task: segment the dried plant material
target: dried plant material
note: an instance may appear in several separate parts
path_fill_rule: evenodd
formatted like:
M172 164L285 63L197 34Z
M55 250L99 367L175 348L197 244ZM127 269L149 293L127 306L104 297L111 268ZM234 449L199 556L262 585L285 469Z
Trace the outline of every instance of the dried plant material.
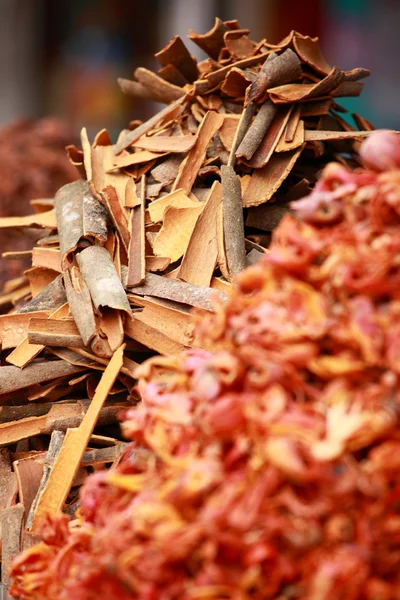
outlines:
M291 130L288 136L286 136L288 130L288 126L291 125L289 117L289 121L284 132L283 132L279 141L275 148L275 152L285 152L296 149L304 144L305 140L305 136L304 121L300 119L297 121L296 128L293 135ZM287 137L291 138L289 141Z
M343 81L338 87L334 89L331 93L332 97L356 97L360 95L362 91L364 86L364 82Z
M15 246L3 249L16 258L32 248L33 267L15 281L7 282L0 294L0 310L11 318L0 368L0 438L4 445L17 444L15 460L23 460L28 452L46 452L51 432L79 426L114 351L126 342L125 355L117 379L108 390L109 399L95 419L96 427L114 427L118 414L138 400L136 381L139 363L156 352L167 356L188 349L205 348L203 340L194 334L189 313L192 306L211 315L213 290L216 297L214 334L227 328L223 305L237 297L236 284L230 285L232 250L240 250L240 262L265 265L272 232L290 201L310 191L324 165L337 159L353 168L363 165L356 153L357 135L341 140L304 140L304 132L354 133L340 116L344 109L332 99L341 93L351 94L360 92L366 69L324 71L316 41L293 32L279 44L272 46L264 40L257 42L235 21L220 22L201 40L215 55L197 64L178 37L173 39L160 53L161 68L156 75L145 69L136 70L138 80L121 82L124 90L137 96L168 101L171 96L180 97L145 123L134 119L120 135L115 146L106 130L101 130L90 143L85 129L81 131L82 151L70 145L69 154L84 180L58 193L55 204L50 195L39 195L32 205L35 215L25 222L24 237L31 242L30 248ZM301 102L285 101L263 134L251 157L236 159L236 150L262 119L269 88L284 83L301 87ZM308 386L319 376L330 377L343 368L344 360L335 362L316 356ZM277 446L269 429L266 456L283 464L290 453L282 450L275 460ZM72 516L77 506L77 490L74 486L62 510ZM279 321L279 336L286 332L279 320L280 311L274 311L272 319L262 314L263 325ZM67 301L66 320L47 319ZM79 466L72 484L80 487L86 477L86 469ZM302 313L301 292L295 291L290 304ZM228 173L232 189L222 200L221 176L226 183ZM49 493L48 481L42 481L36 498ZM253 381L264 379L264 370L252 369ZM34 535L23 531L24 546L33 542ZM202 395L210 373L199 377ZM292 235L284 251L289 254L296 238ZM25 339L29 328L30 339L42 342L32 347ZM236 225L246 217L245 227L229 227L229 219ZM351 366L356 378L361 361L354 361ZM300 253L291 261L293 272L297 269ZM285 360L285 351L276 347L281 363ZM7 358L24 368L7 367ZM224 203L233 213L224 219ZM60 209L73 200L64 217ZM33 502L28 519L35 514L37 504ZM216 594L230 596L232 592L218 589ZM74 226L68 224L68 215L77 218ZM221 348L217 339L206 347ZM286 386L291 373L284 366ZM143 283L126 289L129 266L129 284ZM25 325L16 331L22 315ZM240 571L249 573L247 562ZM253 103L250 89L258 96ZM274 590L272 597L285 593ZM244 369L247 358L239 361ZM21 341L21 347L9 353ZM45 600L46 592L37 592ZM249 583L239 589L249 590Z
M267 202L259 206L249 208L246 223L247 227L253 227L267 231L273 231L278 225L281 220L290 210L289 206L286 204L279 204Z
M119 199L116 190L113 186L108 186L101 191L101 196L108 209L110 215L114 225L118 232L126 251L128 250L130 238L128 224L128 219L126 211L119 201Z
M31 343L29 340L29 328L32 323L32 317L28 323L28 336L22 340L18 346L7 356L7 362L15 366L22 368L24 367L44 349L44 345L40 343ZM61 307L56 309L48 318L53 320L62 319L69 315L69 308L68 304L63 304ZM80 335L79 337L81 341Z
M245 268L245 249L244 234L243 207L240 182L233 168L228 166L222 165L221 170L222 196L223 210L224 247L228 271L230 280Z
M186 250L193 231L197 221L204 208L202 204L197 205L185 208L178 208L172 205L165 209L162 228L155 236L153 246L153 251L156 256L167 257L173 262L182 257Z
M164 214L167 209L172 206L176 208L194 208L199 206L199 203L189 198L183 189L178 189L172 192L171 192L165 196L154 201L149 205L148 209L151 220L154 223L162 222L164 218Z
M280 107L275 116L269 128L266 132L260 144L257 148L253 156L248 160L242 159L246 164L256 169L260 169L266 165L270 159L286 127L292 108Z
M35 312L28 312L21 314L16 313L7 315L0 315L0 347L4 350L14 348L26 337L28 328L29 322L32 317L45 317L49 314L44 311L39 311Z
M41 464L40 459L37 455L20 459L13 462L13 467L17 477L19 498L24 508L25 518L28 514L37 492L43 475L43 464Z
M331 71L331 68L323 56L318 43L318 38L312 38L308 36L299 36L295 35L293 39L294 47L300 59L310 66L315 70L325 76Z
M114 354L102 376L94 397L78 429L68 429L59 453L52 467L48 481L38 500L31 526L32 531L37 531L40 526L42 520L46 514L55 514L62 509L68 494L70 487L78 469L96 422L98 416L104 404L109 392L117 377L122 364L124 349L122 345Z
M344 74L338 67L333 67L329 73L320 81L314 84L296 83L292 83L275 87L271 87L267 90L272 101L276 103L287 103L303 101L312 98L325 96L336 90L343 80Z
M134 75L138 82L149 92L152 99L158 102L169 103L179 99L186 94L181 87L174 85L158 76L150 70L140 67L135 70Z
M209 287L195 285L182 281L165 278L151 273L147 273L145 283L135 288L134 293L141 296L153 296L157 298L161 298L171 300L191 306L205 309L206 310L213 310L213 305L212 298L220 297L221 301L227 299L224 293L213 292Z
M333 102L332 98L327 98L323 100L313 100L306 102L300 104L301 111L301 115L303 118L310 117L324 116L328 114L332 106Z
M255 152L259 147L264 137L277 113L277 107L271 102L267 100L261 107L239 146L236 151L236 157L251 159Z
M122 92L127 95L147 100L153 100L154 98L151 91L139 82L126 79L121 77L117 79L118 86L119 85ZM160 102L165 103L163 99L159 99Z
M178 174L173 186L173 190L181 188L187 193L191 191L201 165L204 159L208 145L216 133L222 125L224 120L224 116L212 111L208 111L204 117L198 131L197 141L195 145L189 152L184 160L181 164Z
M131 236L128 254L128 271L126 283L127 287L133 287L141 284L145 278L145 271L146 267L145 260L145 196L146 182L144 174L141 180L141 203L131 211L130 236Z
M167 257L163 257L153 256L145 256L145 260L146 270L151 272L164 271L168 268L171 262L171 259Z
M78 264L81 270L82 276L89 290L91 298L97 312L101 314L104 309L109 308L125 311L130 314L130 307L126 295L111 258L107 250L99 246L89 246L77 255Z
M28 335L29 345L39 345L40 351L44 346L80 347L84 347L82 339L73 319L44 319L32 318L29 324ZM8 361L15 365L15 361Z
M360 130L375 130L375 128L371 122L356 113L353 113L352 116L357 126Z
M183 76L189 83L193 81L198 77L198 72L196 60L191 56L183 42L179 36L174 36L172 39L162 50L155 54L155 59L156 57L162 67L173 65Z
M237 115L226 115L223 123L221 127L218 132L218 134L226 150L230 152L234 143L236 133L240 117Z
M1 579L4 584L8 584L10 580L9 575L9 569L11 561L14 559L21 550L21 540L24 512L24 506L19 503L2 511L0 517L2 535L1 562Z
M203 286L209 286L215 267L218 255L217 232L217 220L218 208L222 201L222 190L219 182L215 182L205 203L204 208L196 223L181 264L179 271L179 278L191 284Z
M338 131L306 130L304 133L304 141L327 141L332 140L353 139L362 138L368 136L371 132L370 130L364 131Z
M87 345L96 337L98 332L95 319L95 315L91 298L90 293L79 271L76 267L71 267L73 269L65 271L63 275L65 288L69 307L79 330L84 344Z
M289 47L281 55L277 56L272 60L266 60L263 65L256 79L251 85L249 89L248 98L249 102L255 102L262 101L267 90L295 81L301 78L302 73L300 61L295 53Z
M234 66L227 74L221 86L221 91L225 94L233 98L243 98L249 85L254 81L254 77L245 71Z
M53 270L59 273L62 271L61 258L59 249L53 248L46 248L34 247L32 251L32 267L45 267Z
M183 96L167 106L162 110L146 122L136 128L132 131L126 131L123 136L121 136L116 145L115 148L116 153L118 154L148 132L161 121L170 118L181 106L184 103L185 97Z
M113 163L112 168L108 170L111 172L117 169L121 169L127 167L131 167L142 163L146 163L155 159L158 159L167 154L166 152L158 151L147 150L143 150L132 153L119 155L115 157ZM154 138L149 138L147 139L151 140ZM156 139L158 140L158 136Z
M253 174L243 197L243 207L257 206L271 199L292 169L301 152L302 148L289 152L274 154L264 168L256 170Z
M193 147L197 140L197 135L187 134L189 135L175 136L161 136L143 137L136 141L132 146L160 153L166 152L181 153L188 152ZM135 154L131 155L135 157ZM116 162L119 157L117 157Z
M199 34L190 29L188 37L191 40L212 58L218 61L219 54L224 45L224 35L230 28L218 18L216 18L213 28L204 34Z
M75 374L82 370L82 367L78 367L68 364L63 361L40 361L28 365L23 369L13 366L5 366L0 368L0 393L3 394L14 391L23 389L38 383L45 382L58 377Z
M134 297L135 303L144 307L142 311L134 314L134 321L139 321L144 324L155 329L167 338L183 347L196 346L193 337L194 324L189 313L180 309L178 304L174 302L172 306L164 304L159 300L147 297Z
M178 173L179 167L183 159L179 156L173 156L169 157L151 170L151 174L153 178L157 181L166 185L171 184L175 179Z
M50 210L42 213L37 213L32 215L28 215L19 217L0 217L0 228L9 228L40 227L44 228L53 229L57 227L56 219L54 210Z
M127 336L139 342L154 351L162 355L171 355L182 352L185 347L165 335L154 327L134 318L125 324L125 332Z
M236 157L236 152L243 140L254 116L256 111L256 106L253 104L248 104L243 109L240 119L238 123L235 135L232 144L228 162L228 166L235 167Z
M62 264L65 265L69 259L71 253L75 252L82 239L93 242L96 241L102 244L106 242L107 234L108 213L92 194L87 182L81 180L66 185L57 192L55 200L55 207L58 226L58 231Z

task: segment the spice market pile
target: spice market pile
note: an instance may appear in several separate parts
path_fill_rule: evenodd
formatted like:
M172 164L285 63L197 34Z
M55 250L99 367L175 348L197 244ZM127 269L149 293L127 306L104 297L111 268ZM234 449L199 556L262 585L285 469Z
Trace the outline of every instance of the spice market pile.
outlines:
M198 314L197 332L205 347L219 345L217 353L194 348L176 356L151 358L138 369L141 404L125 413L123 432L133 443L117 466L89 477L82 488L80 514L71 522L66 515L47 519L42 530L42 541L13 562L11 593L23 600L39 598L92 600L104 592L111 599L296 599L320 600L393 599L400 595L399 488L400 467L399 404L400 347L399 342L400 161L392 171L365 169L353 172L336 163L328 165L311 195L292 204L295 216L286 216L274 233L269 255L237 277L227 304L217 304L215 313ZM391 164L400 151L400 139L396 134L377 132L361 151L373 168L377 163Z
M252 41L236 21L217 21L208 33L189 35L210 57L197 64L178 36L156 55L162 67L157 74L139 67L133 80L119 80L123 92L166 103L166 107L144 124L133 120L114 145L105 129L90 143L85 129L81 135L82 149L69 145L68 156L83 178L60 188L53 199L34 200L31 216L0 218L1 229L35 231L37 241L31 251L32 267L6 284L0 297L0 446L0 476L5 483L0 494L0 515L2 534L2 582L8 583L10 559L36 542L47 514L53 517L61 511L73 516L80 503L78 492L90 472L119 463L127 445L117 428L118 414L133 410L140 398L137 389L138 366L153 355L168 357L193 349L197 353L219 350L222 341L195 328L191 309L201 310L213 320L221 317L213 302L229 306L234 279L248 266L265 260L272 232L286 212L291 213L290 202L312 191L322 168L335 159L347 174L364 165L357 151L362 139L373 133L373 125L355 113L351 125L337 99L360 94L368 71L359 67L347 72L328 65L318 48L318 40L293 32L278 45Z

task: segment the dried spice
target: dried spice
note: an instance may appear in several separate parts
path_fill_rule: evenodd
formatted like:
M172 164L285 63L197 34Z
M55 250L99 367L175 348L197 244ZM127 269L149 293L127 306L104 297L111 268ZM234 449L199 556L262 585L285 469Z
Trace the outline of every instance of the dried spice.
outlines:
M71 597L90 600L105 592L110 599L282 598L318 600L396 598L400 594L398 515L399 450L399 301L400 162L391 170L381 170L383 162L372 146L400 149L400 136L377 131L362 151L371 168L353 172L338 163L328 164L310 196L293 203L294 215L285 216L273 235L271 249L264 259L237 276L227 303L217 305L214 313L198 312L197 333L203 348L219 346L219 352L193 349L176 356L151 358L138 369L141 404L125 413L123 432L134 443L117 466L86 479L81 495L81 510L77 519L69 522L66 516L48 519L42 526L42 543L31 548L13 562L11 592L19 599L48 598L54 600Z
M77 178L76 170L69 164L64 152L64 148L72 139L72 134L68 127L61 121L55 118L47 118L36 121L20 120L1 128L0 143L0 218L12 215L23 215L29 212L29 201L36 198L51 198L60 186ZM20 260L7 261L0 259L0 289L6 280L19 274L26 263ZM18 238L5 231L1 233L2 250L23 250L28 246L22 237Z
M18 497L12 489L4 509L22 503L25 517L19 520L19 510L12 511L14 527L20 526L21 547L32 545L46 510L54 516L58 509L72 515L77 505L76 492L87 476L84 457L104 434L106 448L122 445L115 427L118 413L137 404L137 366L155 354L169 356L189 349L218 350L222 340L210 344L194 326L190 311L193 306L214 313L213 302L226 303L232 279L246 267L262 259L269 245L270 233L287 210L290 201L305 194L314 186L319 172L333 158L352 169L362 163L354 149L373 128L363 117L355 117L356 127L349 126L340 115L344 110L332 98L361 91L359 80L369 74L364 68L346 72L326 66L317 48L317 40L294 32L277 46L253 42L236 21L223 22L217 19L214 29L201 36L192 32L190 38L209 53L209 58L197 64L177 36L157 55L161 68L156 74L142 68L135 69L135 81L122 81L123 91L170 104L146 122L132 121L114 146L106 130L101 131L90 141L84 128L81 133L82 150L71 144L67 149L70 160L83 179L61 187L54 197L32 201L32 216L0 218L0 228L23 230L35 245L30 252L32 267L6 284L0 297L0 409L10 409L0 426L0 443L8 448L12 461L24 458L21 453L42 452L39 461L52 459L56 475L46 472L41 481L27 479L28 469L19 468ZM88 409L100 395L101 401L95 414ZM11 556L10 551L3 561L3 573ZM21 256L18 251L7 254L9 259ZM100 458L97 467L108 462ZM62 440L57 432L66 433Z

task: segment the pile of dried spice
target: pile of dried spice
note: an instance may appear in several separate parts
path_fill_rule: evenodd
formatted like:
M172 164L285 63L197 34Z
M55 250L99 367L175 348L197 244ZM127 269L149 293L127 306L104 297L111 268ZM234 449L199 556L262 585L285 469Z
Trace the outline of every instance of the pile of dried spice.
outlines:
M205 347L219 345L219 352L193 349L177 356L153 358L141 366L138 373L142 404L126 413L123 428L126 437L134 441L118 466L90 477L82 489L80 514L72 522L65 516L48 519L42 530L42 542L13 562L11 591L17 599L93 600L102 594L111 600L267 599L348 600L391 600L400 597L400 450L399 421L400 329L400 265L400 137L390 133L376 131L361 151L370 168L353 172L336 162L327 166L311 195L293 204L295 215L286 216L274 233L269 255L237 277L226 305L218 304L215 313L199 314L197 329Z
M22 256L32 258L32 267L6 283L0 298L0 477L0 512L2 580L6 584L10 559L35 541L45 514L74 513L79 503L77 492L90 471L118 463L124 445L117 423L117 415L137 404L136 367L154 354L168 356L190 349L209 350L209 342L196 333L190 312L193 307L213 313L212 296L225 303L234 276L266 255L272 230L289 208L289 202L304 195L314 186L318 173L332 159L351 169L363 164L355 150L374 127L356 113L351 126L337 101L340 96L358 95L369 72L359 67L346 72L328 64L319 50L318 40L293 32L279 44L255 42L236 21L223 22L217 18L213 29L202 35L192 32L189 37L209 55L197 64L178 36L156 55L161 67L157 74L138 67L134 81L119 81L124 91L168 104L144 124L134 120L113 145L105 129L90 143L85 129L81 132L82 150L70 144L68 154L83 179L61 187L53 198L40 198L31 202L35 214L0 218L0 229L27 232L37 243ZM20 252L10 252L6 258L21 258ZM39 168L34 177L45 176Z
M64 147L71 142L72 133L67 125L59 119L47 117L37 121L19 120L0 128L0 217L26 214L29 210L29 201L33 199L53 197L59 187L77 178L77 173L66 157ZM1 250L7 252L6 257L17 259L10 263L0 259L0 289L7 279L21 275L25 264L19 258L24 258L22 252L32 244L32 240L22 238L2 231L1 238Z

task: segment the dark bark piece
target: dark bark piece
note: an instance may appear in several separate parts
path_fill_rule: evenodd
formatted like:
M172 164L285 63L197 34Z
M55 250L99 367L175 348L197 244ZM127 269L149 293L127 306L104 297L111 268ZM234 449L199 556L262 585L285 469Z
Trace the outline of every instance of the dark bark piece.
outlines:
M107 307L113 309L126 311L129 315L131 311L122 284L109 253L106 249L99 246L90 246L77 255L77 260L84 280L89 290L94 305L97 311L101 314L102 309Z
M151 170L151 174L155 180L166 185L167 185L173 182L177 176L179 169L179 167L184 157L183 155L178 155L168 158L159 164Z
M228 166L222 165L221 170L222 193L223 203L223 215L224 245L228 271L231 278L239 274L246 266L245 257L245 245L242 198L240 182L233 168Z
M253 248L246 256L245 263L246 261L246 267L252 266L258 263L260 259L264 256L265 256L265 253Z
M67 299L62 275L59 275L36 296L16 312L22 314L27 312L44 311L54 311L65 303Z
M24 508L22 504L16 504L16 505L8 508L3 511L0 516L2 536L1 571L1 579L3 584L7 584L10 582L9 569L11 562L19 553L21 549L22 537L22 531L24 512Z
M289 48L280 55L271 60L266 60L261 69L256 79L250 86L248 97L248 102L257 102L262 100L267 90L274 87L283 85L290 82L291 83L301 78L302 74L301 65L300 61L296 54Z
M198 70L196 61L190 54L181 38L178 36L174 36L170 42L161 50L157 53L155 55L162 67L165 67L171 64L176 67L189 82L192 82L198 78Z
M224 39L224 35L229 29L225 23L216 17L214 26L207 32L203 34L199 34L192 30L189 30L188 38L191 40L212 58L218 61L219 53L225 44Z
M256 106L253 104L248 104L243 110L240 118L232 145L228 161L228 166L234 167L236 160L236 153L237 149L240 145L251 123L253 117L256 111Z
M227 299L227 295L218 290L212 290L208 287L195 285L176 279L171 279L149 273L146 273L145 283L135 288L134 293L142 296L152 296L171 300L207 310L212 311L213 309L212 296L218 296L222 301Z
M284 131L290 115L292 108L291 106L287 106L283 107L279 107L279 109L276 113L275 117L266 132L261 142L250 160L242 159L247 165L253 168L259 169L265 166L270 159Z
M255 207L249 208L246 221L246 227L252 227L266 231L273 231L277 226L284 215L291 211L290 210L289 204L267 203Z
M71 254L76 251L80 241L84 238L104 244L107 239L108 211L93 195L90 190L89 185L86 181L79 180L64 186L57 192L55 199L55 207L60 245L61 261L64 268L68 264L68 260Z
M42 361L29 364L23 369L13 366L2 366L0 369L0 395L17 390L21 390L34 384L41 383L63 376L75 374L83 370L83 367L78 367L69 364L63 361Z
M278 111L278 108L271 102L268 99L261 107L236 151L236 157L251 159L261 143L263 139Z
M131 236L128 254L128 264L127 287L134 287L141 284L145 278L145 195L146 183L145 176L142 174L141 183L141 201L140 205L133 208L131 214Z

